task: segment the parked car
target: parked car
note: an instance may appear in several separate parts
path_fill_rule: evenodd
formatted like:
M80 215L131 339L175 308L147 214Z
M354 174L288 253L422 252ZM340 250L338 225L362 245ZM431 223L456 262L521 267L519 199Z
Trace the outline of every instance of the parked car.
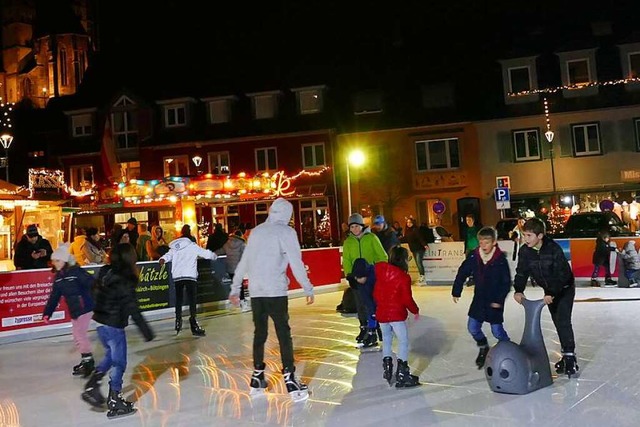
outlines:
M565 225L564 230L565 231L553 237L560 238L595 238L601 230L608 230L612 237L623 236L633 236L634 234L622 221L614 212L607 211L605 212L593 212L582 212L571 215Z
M516 226L518 222L518 218L504 218L499 220L496 224L496 228L498 237L498 240L510 240L509 234Z

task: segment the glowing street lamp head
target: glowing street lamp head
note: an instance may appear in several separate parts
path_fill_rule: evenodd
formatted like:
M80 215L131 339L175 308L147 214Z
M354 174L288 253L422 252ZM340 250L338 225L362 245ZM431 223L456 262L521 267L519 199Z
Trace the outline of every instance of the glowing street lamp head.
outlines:
M364 163L365 159L364 153L362 151L358 150L354 150L349 153L348 157L348 161L351 165L356 166L360 166Z

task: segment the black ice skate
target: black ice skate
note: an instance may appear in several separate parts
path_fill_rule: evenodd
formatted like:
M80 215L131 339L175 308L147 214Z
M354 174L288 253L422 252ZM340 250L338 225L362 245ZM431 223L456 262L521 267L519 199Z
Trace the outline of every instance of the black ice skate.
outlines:
M268 385L264 375L265 365L264 363L260 365L256 365L252 374L250 382L251 391L250 392L251 395L259 395L263 394Z
M360 331L358 335L357 335L355 339L356 341L356 347L362 347L363 344L362 343L365 337L367 332L367 328L364 326L360 326Z
M362 346L360 348L361 352L378 351L382 350L378 347L377 335L375 329L369 329L362 342Z
M604 287L617 287L617 282L613 280L610 278L606 278L604 283Z
M111 419L131 415L138 411L133 407L133 403L128 401L124 400L120 391L116 391L109 389L109 397L107 403L108 408L107 417Z
M80 376L84 378L89 377L93 372L95 365L94 359L90 356L83 356L81 362L73 367L72 374L74 376Z
M95 408L104 409L104 405L106 401L100 390L100 386L105 373L94 371L87 383L85 385L84 391L81 395L82 399L89 404Z
M191 331L194 336L205 336L206 334L204 329L199 326L195 317L193 317L193 316L189 318L190 322Z
M284 368L283 372L285 383L288 392L291 398L295 402L300 402L308 399L310 392L307 385L296 380L294 374L295 368Z
M393 361L392 357L384 357L383 360L383 378L388 382L390 386L392 385L393 373Z
M177 335L181 332L182 328L182 317L180 316L176 316L175 323L175 327L176 335Z
M478 369L482 369L484 366L486 358L490 348L488 345L487 339L485 338L484 338L476 342L479 348L479 352L475 362Z
M421 385L418 376L412 375L408 366L408 362L398 359L397 362L396 381L395 388L410 388L415 387Z
M566 374L570 378L575 375L579 370L575 353L571 353L567 352L562 354L562 359L555 364L555 369L558 374Z

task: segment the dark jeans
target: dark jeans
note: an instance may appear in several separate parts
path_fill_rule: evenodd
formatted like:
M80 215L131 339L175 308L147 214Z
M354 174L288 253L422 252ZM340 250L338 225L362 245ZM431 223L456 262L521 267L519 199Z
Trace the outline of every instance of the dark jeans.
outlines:
M97 327L97 334L105 350L105 354L103 358L96 368L97 372L107 373L111 368L109 385L111 390L120 392L122 390L123 378L127 363L127 346L125 330L105 325L101 325Z
M425 249L421 249L416 251L412 251L412 255L413 257L419 272L419 275L424 276L425 274L423 262L423 260L425 253Z
M554 298L553 303L548 305L548 306L552 319L557 331L563 352L574 352L575 348L575 343L574 334L572 326L572 311L575 295L575 287L565 288L561 294Z
M366 302L365 298L360 290L363 287L355 281L355 279L350 276L347 279L351 288L352 288L355 301L358 318L360 326L367 326L368 315L368 311Z
M254 325L253 358L254 366L260 366L264 361L264 345L268 336L268 324L269 316L273 320L279 343L283 368L294 369L294 362L293 347L289 323L288 306L288 296L281 297L253 297L250 299L251 303Z
M607 261L602 265L604 268L605 276L605 280L607 280L611 279L610 267L610 263ZM596 279L599 275L600 265L596 264L594 264L594 268L592 274L592 279Z
M186 289L187 297L189 301L189 308L191 317L196 317L196 300L197 282L190 280L181 280L175 282L176 297L176 301L175 312L177 318L182 316L183 298L184 289Z

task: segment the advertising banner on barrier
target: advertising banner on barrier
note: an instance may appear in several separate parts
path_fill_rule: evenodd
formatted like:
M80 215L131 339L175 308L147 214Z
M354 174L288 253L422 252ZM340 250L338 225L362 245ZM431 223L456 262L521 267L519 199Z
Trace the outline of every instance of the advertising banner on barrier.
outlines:
M446 242L442 243L432 243L426 251L423 260L425 271L426 283L448 281L452 283L455 278L458 269L465 258L463 242Z

